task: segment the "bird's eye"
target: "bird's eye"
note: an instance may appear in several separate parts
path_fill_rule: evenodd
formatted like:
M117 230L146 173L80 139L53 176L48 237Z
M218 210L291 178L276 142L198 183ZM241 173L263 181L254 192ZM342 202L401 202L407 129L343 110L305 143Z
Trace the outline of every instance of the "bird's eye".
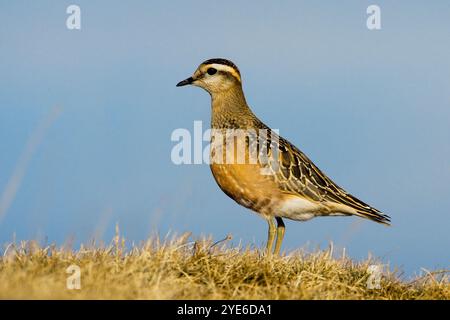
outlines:
M209 68L207 71L207 72L209 75L213 75L218 71L214 68Z

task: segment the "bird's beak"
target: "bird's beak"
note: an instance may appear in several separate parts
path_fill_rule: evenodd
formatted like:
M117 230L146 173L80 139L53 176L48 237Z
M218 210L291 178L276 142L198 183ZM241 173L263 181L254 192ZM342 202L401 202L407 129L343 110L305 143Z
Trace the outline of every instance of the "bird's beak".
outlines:
M180 82L176 85L178 87L192 84L194 81L193 77L190 77Z

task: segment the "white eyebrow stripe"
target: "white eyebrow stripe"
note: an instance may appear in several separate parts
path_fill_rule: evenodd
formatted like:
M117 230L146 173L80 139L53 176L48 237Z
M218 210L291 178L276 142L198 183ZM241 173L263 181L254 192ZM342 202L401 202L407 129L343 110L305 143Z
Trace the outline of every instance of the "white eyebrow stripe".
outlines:
M209 64L208 67L210 67L214 68L219 71L222 71L230 73L241 82L241 78L238 72L233 68L229 66L221 64L217 64L213 63L215 64Z

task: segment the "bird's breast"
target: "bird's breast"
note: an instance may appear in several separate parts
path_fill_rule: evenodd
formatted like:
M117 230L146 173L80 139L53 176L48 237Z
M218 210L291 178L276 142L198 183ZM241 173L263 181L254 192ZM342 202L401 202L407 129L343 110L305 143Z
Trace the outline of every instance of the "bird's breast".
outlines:
M277 205L282 196L280 191L270 176L262 174L262 169L260 165L246 164L211 164L210 167L213 175L220 188L230 197L240 204L246 207L262 214L272 214L272 208Z

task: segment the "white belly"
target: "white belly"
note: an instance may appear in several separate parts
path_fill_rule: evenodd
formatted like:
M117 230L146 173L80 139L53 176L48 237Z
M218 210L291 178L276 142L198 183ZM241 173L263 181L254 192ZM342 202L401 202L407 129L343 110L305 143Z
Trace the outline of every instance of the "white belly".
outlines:
M276 214L289 219L296 220L305 221L315 217L315 212L319 211L321 206L316 203L298 197L294 197L284 201L280 203L278 210L276 210Z
M311 201L298 197L290 197L281 202L275 212L276 216L284 217L289 219L301 221L306 221L311 219L317 216L338 216L347 215L351 212L347 212L347 210L341 210L347 208L341 208L330 206L323 204Z

